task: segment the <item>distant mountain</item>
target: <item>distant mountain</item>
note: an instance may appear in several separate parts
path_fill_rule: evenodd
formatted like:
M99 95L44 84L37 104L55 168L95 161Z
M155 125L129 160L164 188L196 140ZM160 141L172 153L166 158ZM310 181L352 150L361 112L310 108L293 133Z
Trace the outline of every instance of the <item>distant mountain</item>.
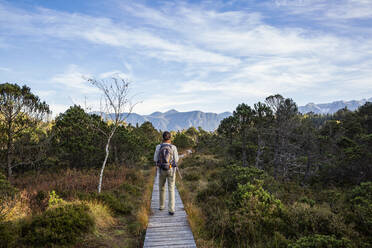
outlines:
M221 121L225 118L233 114L230 112L224 112L219 114L213 113L208 113L200 111L179 112L173 109L163 113L158 111L148 115L141 115L134 113L130 114L126 121L134 126L138 123L140 125L147 121L151 122L156 129L164 131L166 130L170 130L174 131L186 129L190 127L201 127L205 130L209 131L213 131L217 129ZM313 112L319 114L328 114L334 113L343 108L346 107L350 110L355 110L367 102L367 101L372 102L372 98L364 99L358 101L354 100L350 101L337 101L330 103L326 103L320 104L310 103L304 106L299 106L299 112L304 113ZM92 112L98 114L98 112Z
M357 101L358 100L344 101L337 101L330 103L317 104L313 103L308 103L307 105L299 107L299 112L304 113L313 112L317 114L331 114L336 112L340 109L347 107L347 109L354 111L355 110L359 107L363 105L367 102L372 102L372 97L368 99L364 99Z
M126 121L131 124L135 126L138 122L138 126L147 121L151 122L156 129L165 131L166 130L181 130L186 129L193 126L197 128L199 126L208 131L212 131L216 129L219 125L221 120L231 115L230 111L219 114L213 113L206 113L201 111L179 112L173 109L163 113L161 112L155 112L149 115L141 115L134 113L130 114Z

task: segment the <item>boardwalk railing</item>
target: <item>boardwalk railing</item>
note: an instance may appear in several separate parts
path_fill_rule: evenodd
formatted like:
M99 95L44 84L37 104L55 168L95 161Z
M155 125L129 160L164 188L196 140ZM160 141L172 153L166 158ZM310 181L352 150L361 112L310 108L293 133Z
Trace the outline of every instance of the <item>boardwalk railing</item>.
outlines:
M196 247L195 241L189 225L184 207L177 188L175 190L175 214L172 216L168 214L167 208L163 210L159 210L159 186L158 173L156 173L153 189L151 205L151 210L152 214L150 217L145 239L144 246L145 248L150 247ZM166 184L166 208L168 205L168 188Z

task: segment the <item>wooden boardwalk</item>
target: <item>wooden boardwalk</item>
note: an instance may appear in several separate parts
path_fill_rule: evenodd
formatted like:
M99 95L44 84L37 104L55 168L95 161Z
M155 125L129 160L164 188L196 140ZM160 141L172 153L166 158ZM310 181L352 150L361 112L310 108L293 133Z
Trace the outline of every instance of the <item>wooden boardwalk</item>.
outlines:
M195 241L189 225L184 207L177 188L175 190L175 214L172 216L168 214L168 187L166 182L166 208L160 212L159 207L159 196L158 173L156 173L153 189L151 207L152 214L150 217L145 239L144 244L144 248L151 247L196 247Z

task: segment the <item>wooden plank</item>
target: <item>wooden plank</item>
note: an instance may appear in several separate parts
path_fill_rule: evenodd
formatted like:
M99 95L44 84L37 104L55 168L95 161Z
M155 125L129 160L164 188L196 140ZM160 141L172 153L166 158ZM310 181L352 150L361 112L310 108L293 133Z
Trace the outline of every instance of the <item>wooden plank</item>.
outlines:
M160 211L159 209L159 196L158 175L157 173L154 183L151 204L151 214L146 232L144 247L190 247L195 248L196 246L195 242L187 217L182 201L177 188L175 190L176 211L173 216L169 215L167 209ZM165 206L168 207L168 188L166 184L165 191L166 189L166 199Z

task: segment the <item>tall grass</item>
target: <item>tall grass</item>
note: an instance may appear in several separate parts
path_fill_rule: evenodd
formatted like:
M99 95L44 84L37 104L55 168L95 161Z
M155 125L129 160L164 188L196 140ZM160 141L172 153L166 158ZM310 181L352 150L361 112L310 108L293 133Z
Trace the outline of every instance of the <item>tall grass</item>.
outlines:
M48 191L55 190L58 192L77 192L75 191L89 192L96 191L98 183L99 175L97 169L71 169L62 169L57 172L55 171L50 171L46 170L41 173L33 173L20 176L14 179L13 183L17 188L26 190L29 192ZM121 185L128 171L128 169L123 166L109 166L105 172L105 175L103 181L103 190L111 190Z
M53 209L73 204L86 206L90 215L94 221L93 232L86 233L78 239L75 245L71 243L70 246L77 247L140 247L143 243L145 231L147 227L150 212L151 196L155 170L144 170L140 168L126 168L122 166L109 166L104 177L102 194L96 194L99 169L69 169L54 171L45 171L41 173L27 173L13 180L15 185L20 190L20 194L9 206L5 220L13 229L8 228L9 234L5 237L14 237L4 242L5 247L16 247L19 229L23 227L17 223L28 223L35 218L43 219L45 214ZM50 204L50 195L54 190L61 201L52 201L56 204ZM117 211L116 206L121 208L128 206L128 211ZM4 246L0 241L0 247ZM4 226L0 226L1 231Z

